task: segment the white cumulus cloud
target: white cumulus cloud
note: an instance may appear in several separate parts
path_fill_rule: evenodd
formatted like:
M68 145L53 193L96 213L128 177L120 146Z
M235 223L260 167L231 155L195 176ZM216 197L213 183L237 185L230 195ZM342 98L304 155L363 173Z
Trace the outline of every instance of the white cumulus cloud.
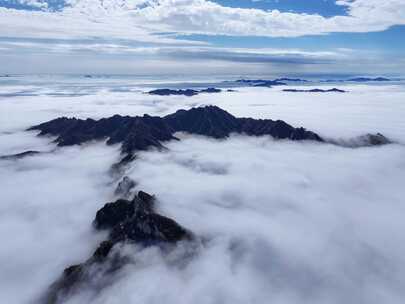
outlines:
M344 16L325 17L317 14L309 14L252 9L228 7L206 0L139 0L135 1L121 0L70 0L65 8L61 12L39 11L41 12L19 11L4 8L0 9L0 36L35 37L94 37L125 38L141 40L156 40L152 33L170 31L182 34L239 35L279 37L290 37L337 32L358 32L381 31L395 25L405 24L405 2L400 0L379 1L375 0L344 0L336 1L337 5L347 6L348 14ZM25 22L29 16L29 23ZM37 3L47 3L35 1Z

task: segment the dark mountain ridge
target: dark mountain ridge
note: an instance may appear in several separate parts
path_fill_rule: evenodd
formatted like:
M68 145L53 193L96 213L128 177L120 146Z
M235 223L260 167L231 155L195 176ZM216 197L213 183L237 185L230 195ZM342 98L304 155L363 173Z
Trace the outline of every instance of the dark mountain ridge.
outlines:
M236 133L256 136L269 135L278 139L307 140L324 141L321 137L315 133L302 128L295 128L281 120L242 118L238 118L216 106L208 106L185 110L180 110L164 117L151 116L147 115L134 117L115 115L109 118L104 118L99 120L70 118L62 117L29 128L29 130L40 130L39 136L50 135L57 136L55 142L60 146L67 146L79 144L94 140L107 140L107 145L122 143L121 151L125 154L132 154L137 151L144 150L152 147L164 148L162 142L178 139L172 135L180 131L216 138L226 138L232 133Z

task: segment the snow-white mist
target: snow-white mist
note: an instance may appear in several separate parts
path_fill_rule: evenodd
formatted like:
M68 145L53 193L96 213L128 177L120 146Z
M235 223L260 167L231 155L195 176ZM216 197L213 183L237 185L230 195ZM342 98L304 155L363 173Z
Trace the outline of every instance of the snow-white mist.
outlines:
M137 262L124 267L111 285L95 294L84 291L72 296L67 303L249 303L402 303L405 296L405 203L405 156L404 89L396 86L347 86L349 94L295 94L282 92L278 89L240 89L236 92L188 97L151 97L138 92L114 92L105 88L82 96L58 97L38 92L32 96L17 96L0 101L0 155L20 152L31 149L52 152L28 157L18 160L0 160L0 192L2 196L0 208L0 300L5 303L32 303L70 265L85 261L105 235L94 231L91 226L96 211L113 198L116 182L109 173L109 167L119 159L119 146L108 147L102 142L56 149L51 138L36 138L35 133L23 131L28 126L63 115L82 117L102 117L114 114L139 115L146 113L160 115L202 104L215 104L238 116L282 119L296 126L304 126L328 137L346 138L368 132L380 132L400 143L386 146L353 149L318 143L279 141L266 137L259 138L236 136L221 141L181 134L182 141L165 144L170 149L164 152L152 151L140 153L138 159L128 168L127 175L138 182L137 188L157 195L159 212L174 219L204 240L197 253L186 263L180 263L174 256L182 254L182 247L167 257L156 248L126 248ZM2 90L18 90L10 87Z

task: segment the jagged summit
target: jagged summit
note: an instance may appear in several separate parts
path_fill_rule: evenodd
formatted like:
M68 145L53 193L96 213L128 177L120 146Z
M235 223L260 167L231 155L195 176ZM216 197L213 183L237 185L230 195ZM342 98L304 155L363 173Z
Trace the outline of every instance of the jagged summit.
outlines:
M109 118L105 118L98 120L88 119L84 120L73 118L59 118L30 128L29 130L40 130L39 135L51 135L58 136L56 140L59 146L67 146L81 144L93 140L98 140L107 139L107 145L122 143L122 152L126 153L130 153L136 150L145 150L152 146L160 148L164 146L160 142L175 139L172 135L173 131L160 117L153 117L148 115L134 117L115 115Z
M50 135L57 136L55 141L60 146L67 146L79 144L94 140L107 140L108 145L121 143L123 154L132 154L136 151L145 150L151 147L163 148L162 142L177 139L173 134L180 131L216 138L226 138L232 133L238 133L255 136L268 135L281 139L323 141L321 137L315 133L301 128L295 128L283 121L266 119L238 118L216 106L206 106L184 110L179 110L173 114L162 117L145 115L133 117L116 115L98 120L91 119L59 118L29 128L29 130L40 130L39 135Z
M158 213L155 209L156 197L140 190L131 200L121 199L105 204L96 214L93 225L96 230L102 230L108 233L107 239L100 244L91 257L82 263L67 267L60 276L41 297L38 303L50 304L63 303L71 297L75 291L92 289L101 290L111 283L111 277L126 265L135 262L119 247L125 244L136 244L143 247L157 246L168 251L180 242L188 242L189 254L192 248L191 243L198 241L196 236L190 231L182 226L174 220Z
M217 138L223 138L229 136L230 133L237 132L240 124L237 118L224 110L216 106L207 106L205 107L193 108L189 110L179 110L173 114L164 117L165 121L175 130Z

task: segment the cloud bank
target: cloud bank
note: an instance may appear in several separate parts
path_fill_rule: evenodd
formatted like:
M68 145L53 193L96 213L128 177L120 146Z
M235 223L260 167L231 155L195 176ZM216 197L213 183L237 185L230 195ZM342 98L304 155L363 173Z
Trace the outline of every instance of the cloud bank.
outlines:
M234 137L224 142L186 136L181 142L169 144L170 152L144 152L127 173L139 183L138 188L157 194L159 212L171 217L204 239L204 244L188 263L179 260L185 249L181 247L168 256L156 248L143 249L131 246L124 249L135 262L128 265L114 277L112 284L100 291L85 289L73 295L67 303L111 303L128 302L155 303L164 298L167 303L262 303L270 300L275 303L401 303L404 296L405 250L403 245L402 196L401 183L404 177L403 147L399 146L354 150L308 143L276 142L269 138ZM81 148L63 149L52 155L35 156L16 162L1 162L2 190L5 201L1 208L2 220L0 231L4 245L0 253L2 264L2 298L9 303L30 303L31 298L37 298L60 274L63 268L86 259L104 236L94 234L90 225L97 209L110 199L115 186L105 169L117 158L117 150L97 144ZM29 287L21 291L21 284Z
M395 246L403 237L401 233L389 241L391 235L403 227L394 209L400 208L399 177L403 175L402 148L391 147L386 150L349 150L319 145L282 143L265 138L257 139L237 137L223 142L192 138L170 145L170 153L143 153L128 175L140 182L139 187L151 191L158 185L162 212L174 217L181 223L210 240L201 254L184 269L172 269L163 262L153 266L154 270L134 268L122 282L118 282L99 298L113 300L112 294L129 294L133 282L142 282L141 277L153 278L156 269L162 269L158 286L168 286L155 293L154 289L140 295L142 301L149 303L163 296L168 302L227 303L261 303L268 301L279 303L377 303L383 301L399 303L403 296L401 288L405 283L399 274L404 272L404 261L400 254L405 248ZM387 163L394 180L389 180L390 187L381 180ZM139 296L135 291L133 295L122 298L134 300ZM375 159L372 166L369 158Z
M138 188L157 195L159 212L174 219L203 238L203 246L187 264L177 260L185 251L181 247L167 256L156 248L141 249L128 246L125 250L136 262L123 269L109 287L98 293L86 290L73 296L67 303L157 303L164 299L168 303L261 303L269 301L282 304L307 303L337 304L342 303L402 303L404 297L405 258L403 188L402 184L405 177L404 147L398 144L376 148L348 149L325 144L301 143L237 136L221 141L183 135L182 141L167 144L169 151L141 153L126 173L138 182ZM0 208L0 236L3 244L0 248L0 292L2 300L8 303L32 303L61 273L64 267L85 260L105 236L93 233L91 223L97 210L105 203L112 200L116 182L108 173L109 166L118 160L119 147L108 147L103 143L92 143L84 146L59 149L53 153L33 156L18 161L0 160L0 170L2 201ZM20 132L27 126L62 115L86 117L100 117L118 113L130 115L169 113L179 108L215 103L236 115L280 119L316 130L334 137L379 131L404 143L403 102L403 88L399 86L347 86L348 94L337 96L289 94L273 89L250 88L227 94L201 95L189 98L147 96L136 91L116 91L124 82L93 80L79 88L71 82L46 85L43 78L21 87L31 89L31 96L16 94L12 97L1 97L0 111L8 113L7 119L0 121L0 155L28 149L53 150L52 138L36 138L33 133ZM50 93L73 93L78 91L87 94L67 97ZM16 93L20 88L17 84L2 89Z
M19 10L5 9L0 10L0 24L2 31L2 36L23 37L81 38L98 37L135 39L139 41L155 41L153 33L172 32L183 34L233 35L242 36L296 37L306 35L316 35L334 32L368 32L385 30L394 25L405 25L405 5L403 1L397 0L380 1L376 0L340 0L335 4L347 7L347 16L324 17L316 14L303 14L287 12L281 12L277 10L268 11L257 9L247 9L227 7L207 0L139 0L135 1L121 0L110 0L106 1L92 0L70 0L61 12L46 10L46 2L33 1L33 5L42 5L45 10L36 12ZM33 24L27 25L23 22L28 15ZM159 37L161 43L171 39ZM51 21L53 25L52 30L47 26Z

